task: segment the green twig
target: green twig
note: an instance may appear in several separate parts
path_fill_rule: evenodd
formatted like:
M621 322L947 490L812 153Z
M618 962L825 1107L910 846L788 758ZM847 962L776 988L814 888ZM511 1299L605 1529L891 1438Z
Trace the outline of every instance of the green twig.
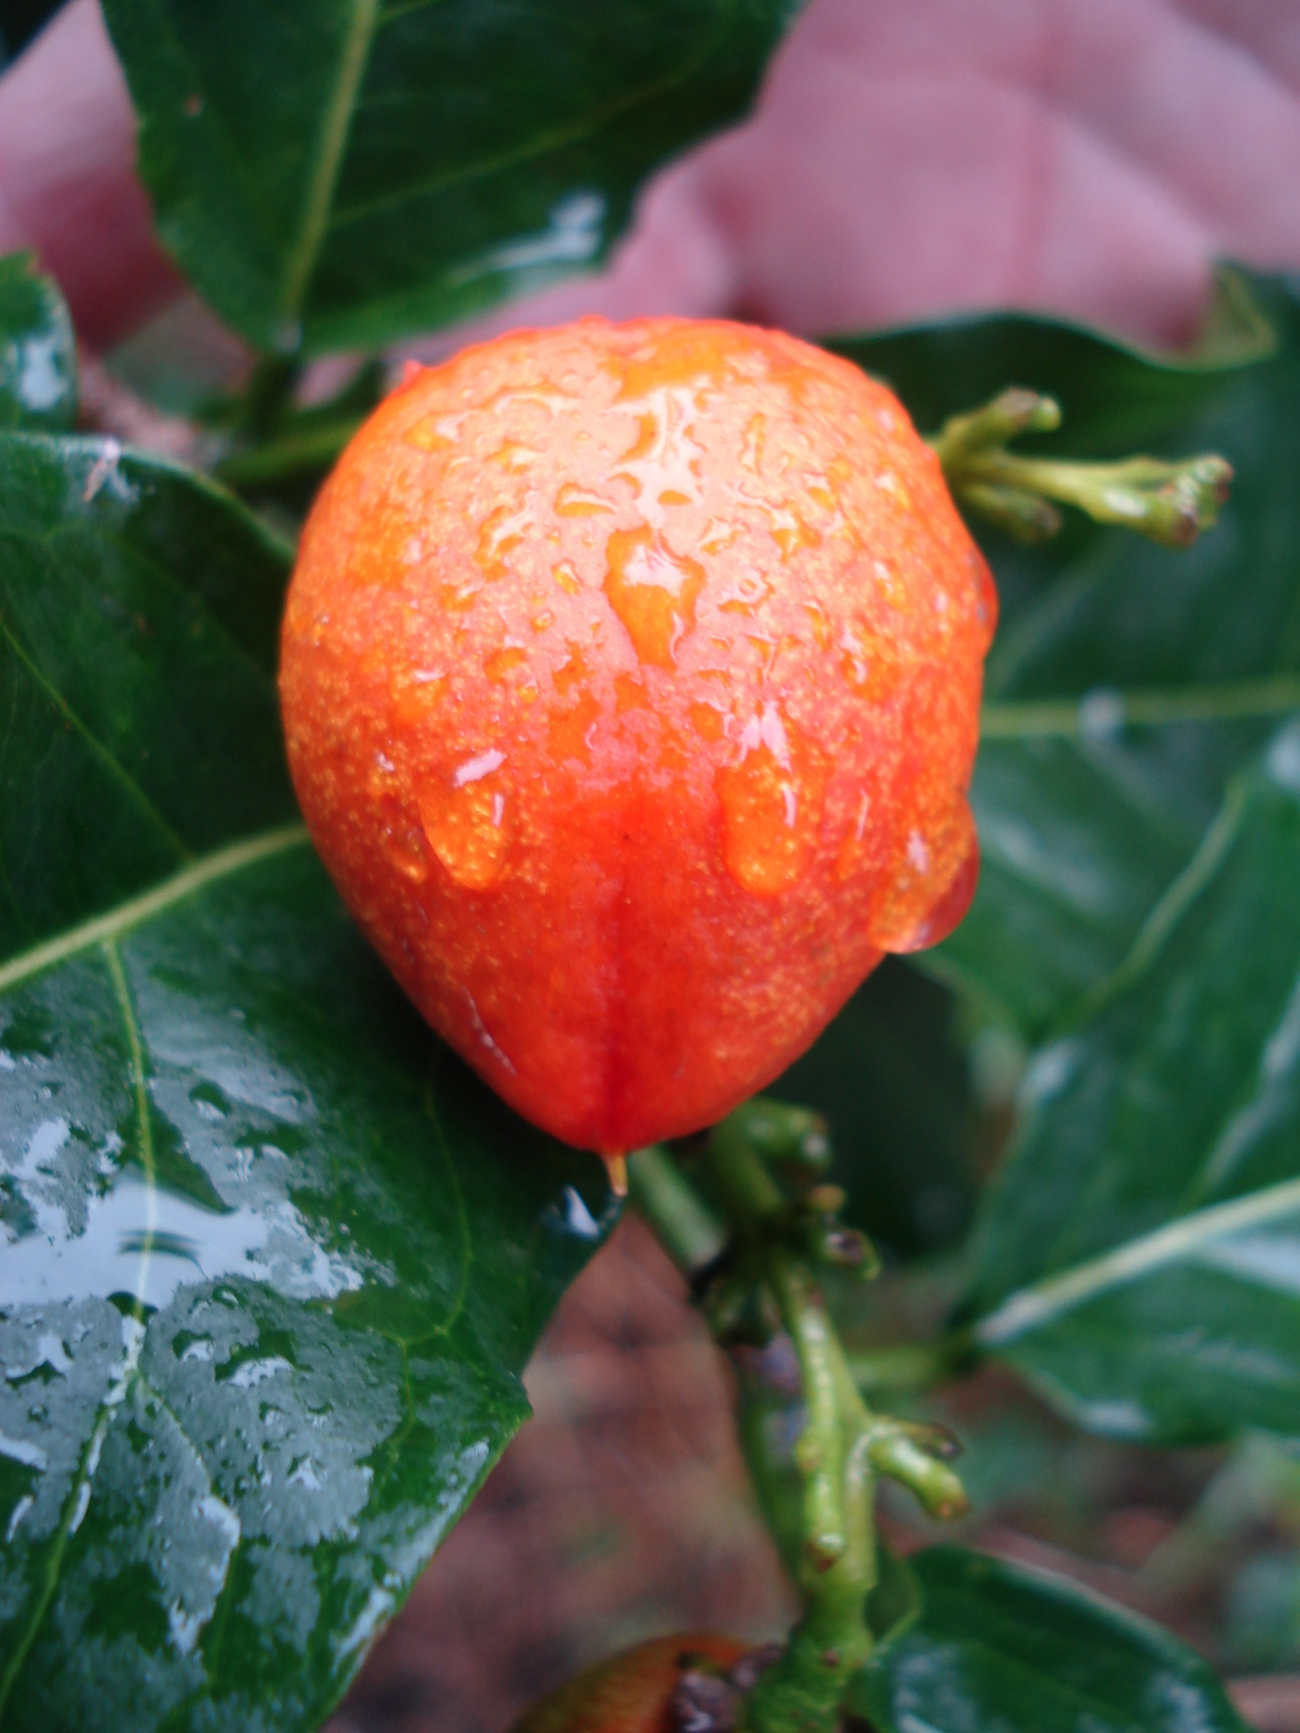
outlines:
M668 1254L689 1279L712 1263L722 1251L727 1239L727 1227L702 1200L664 1148L655 1145L636 1152L628 1159L629 1200L651 1227Z
M1107 463L1019 456L1006 450L1006 442L1020 433L1055 431L1062 415L1054 399L1013 387L976 411L950 418L931 442L955 497L1020 540L1039 541L1056 532L1062 520L1054 502L1075 506L1099 522L1122 525L1168 547L1185 547L1215 521L1232 479L1232 469L1221 456L1201 455L1167 462L1142 455Z
M704 1314L727 1346L786 1342L793 1356L799 1434L792 1450L770 1423L791 1414L791 1393L772 1395L758 1361L740 1359L741 1432L761 1503L803 1597L804 1611L779 1661L763 1673L745 1701L742 1720L753 1733L828 1733L836 1724L847 1681L872 1652L866 1605L879 1575L873 1506L878 1478L887 1474L907 1484L930 1512L946 1517L965 1509L965 1494L951 1466L952 1440L942 1429L902 1422L874 1413L864 1401L821 1290L816 1266L849 1264L861 1274L874 1273L866 1242L835 1220L844 1194L823 1182L829 1153L821 1120L806 1111L757 1099L717 1126L698 1155L698 1176L707 1204L667 1150L641 1151L628 1164L632 1198L702 1295Z

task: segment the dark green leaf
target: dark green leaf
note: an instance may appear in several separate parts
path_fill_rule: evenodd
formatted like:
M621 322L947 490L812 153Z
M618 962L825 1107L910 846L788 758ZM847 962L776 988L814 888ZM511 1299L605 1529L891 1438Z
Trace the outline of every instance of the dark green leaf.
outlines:
M280 754L273 676L274 626L286 570L284 552L219 491L101 441L0 437L0 1454L0 1716L9 1729L286 1729L316 1726L528 1410L518 1376L555 1300L601 1238L610 1202L598 1162L562 1150L520 1123L431 1038L352 927L298 825Z
M141 119L141 170L154 198L160 234L205 297L252 340L270 349L375 346L599 263L625 226L638 186L656 166L742 113L796 0L610 0L596 7L574 0L389 0L283 0L271 7L258 0L107 0L104 11Z
M952 994L899 959L887 958L851 999L810 1050L764 1092L780 1099L816 1108L827 1117L836 1157L834 1179L849 1191L848 1217L898 1252L916 1253L954 1242L968 1225L974 1186L973 1152L977 1123L966 1058L956 1034L956 1007Z
M0 257L0 430L23 427L41 431L59 431L72 426L76 411L76 345L67 308L53 280L38 273L32 255L22 253Z
M1234 464L1237 481L1220 525L1189 552L1169 552L1126 534L1074 522L1061 542L1028 552L991 543L1004 614L988 669L985 733L972 793L984 856L980 889L968 920L924 963L1033 1031L1042 1030L1119 964L1154 905L1200 844L1231 778L1288 710L1300 708L1300 469L1300 301L1286 283L1255 280L1252 289L1274 330L1275 348L1246 362L1205 366L1172 365L1081 331L1022 316L975 319L840 345L863 365L894 383L923 428L1014 383L1056 395L1065 410L1065 430L1042 448L1086 456L1219 450Z
M1300 723L1292 723L1275 738L1260 768L1238 780L1203 846L1150 919L1128 960L1080 1023L1037 1053L1026 1078L1020 1135L990 1195L978 1239L972 1299L975 1343L1014 1365L1071 1417L1092 1430L1157 1441L1221 1438L1249 1425L1300 1433L1300 777Z
M854 1682L848 1707L883 1733L1163 1733L1244 1733L1244 1726L1206 1662L1165 1631L1066 1582L956 1548L942 1547L919 1553L909 1561L920 1584L921 1609L916 1621L886 1642Z

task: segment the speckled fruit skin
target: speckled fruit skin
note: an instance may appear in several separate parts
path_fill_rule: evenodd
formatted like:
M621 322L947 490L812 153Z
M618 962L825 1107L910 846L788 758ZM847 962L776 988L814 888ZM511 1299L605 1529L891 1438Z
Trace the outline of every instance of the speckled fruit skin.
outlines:
M806 1047L885 952L915 949L945 936L971 900L979 858L966 793L976 747L982 668L997 606L988 571L951 502L937 463L892 395L849 363L788 336L724 322L584 320L564 328L508 334L413 375L378 408L345 451L308 518L284 620L280 682L292 775L314 843L358 921L423 1014L520 1113L568 1142L612 1154L710 1124L778 1074Z
M691 1669L723 1673L746 1654L750 1646L729 1637L707 1633L656 1639L642 1643L582 1673L540 1701L519 1721L513 1733L673 1733L672 1701L683 1673Z

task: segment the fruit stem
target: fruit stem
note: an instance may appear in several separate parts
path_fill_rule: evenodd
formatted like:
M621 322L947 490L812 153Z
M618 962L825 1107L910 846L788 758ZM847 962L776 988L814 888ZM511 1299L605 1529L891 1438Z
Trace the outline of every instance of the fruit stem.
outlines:
M1126 526L1169 548L1186 547L1215 522L1232 478L1231 466L1220 456L1204 454L1167 462L1142 455L1108 463L1018 456L1006 450L1006 442L1020 433L1054 431L1061 424L1061 411L1055 400L1021 388L1009 388L980 409L950 418L930 441L956 499L1024 542L1040 541L1055 533L1062 521L1053 501L1076 506L1098 522Z
M875 1478L869 1452L869 1422L820 1291L801 1255L789 1245L787 1202L754 1146L744 1108L714 1129L701 1162L711 1187L736 1232L738 1262L768 1289L798 1358L805 1424L793 1451L802 1484L800 1552L795 1573L805 1609L780 1659L761 1676L745 1703L743 1723L757 1733L834 1728L847 1681L867 1659L873 1645L865 1614L866 1598L877 1581L874 1512Z
M804 1611L780 1659L763 1673L745 1700L741 1720L752 1733L832 1733L848 1681L872 1651L866 1605L878 1575L874 1506L877 1479L888 1474L908 1485L932 1514L947 1516L966 1509L965 1493L948 1462L954 1442L938 1428L915 1425L874 1413L863 1399L824 1297L815 1265L847 1267L862 1276L873 1272L867 1243L835 1221L844 1194L823 1182L830 1151L820 1119L806 1110L756 1098L722 1121L695 1151L703 1197L666 1148L642 1150L629 1160L630 1197L687 1276L723 1346L786 1342L800 1432L791 1452L763 1422L763 1406L770 1396L760 1372L740 1361L741 1427L761 1505L803 1597Z
M707 1206L663 1146L649 1146L628 1157L628 1195L630 1201L650 1227L665 1250L690 1281L718 1257L727 1241L727 1228Z

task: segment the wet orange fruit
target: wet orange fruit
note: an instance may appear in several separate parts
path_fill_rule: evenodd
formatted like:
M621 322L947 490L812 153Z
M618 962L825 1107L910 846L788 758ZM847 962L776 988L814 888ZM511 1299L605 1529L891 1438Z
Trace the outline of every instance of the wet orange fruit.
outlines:
M566 328L508 334L414 375L377 410L346 450L308 519L284 617L281 688L291 770L313 840L355 916L422 1013L522 1114L569 1142L611 1154L708 1124L768 1082L805 1048L883 954L933 943L957 923L973 891L978 851L965 793L976 747L982 664L996 610L989 573L950 500L936 461L893 396L850 364L791 337L723 322L584 320Z
M751 1646L728 1637L708 1633L649 1640L603 1662L570 1680L536 1704L517 1725L514 1733L674 1733L673 1699L684 1674L697 1671L721 1675L745 1655Z

